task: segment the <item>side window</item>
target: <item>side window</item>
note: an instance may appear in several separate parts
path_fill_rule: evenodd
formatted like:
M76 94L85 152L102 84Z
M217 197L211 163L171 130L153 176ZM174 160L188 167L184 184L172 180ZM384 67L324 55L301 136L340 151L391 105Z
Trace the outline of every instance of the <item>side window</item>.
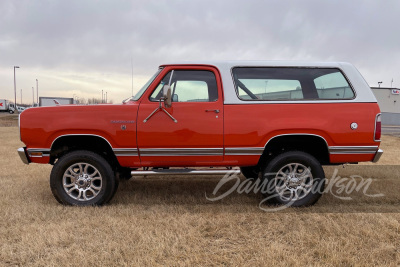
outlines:
M343 75L338 69L332 68L321 68L277 67L234 67L232 73L238 97L242 100L253 100L258 101L262 100L277 101L308 100L331 99L352 99L354 96L354 92Z
M341 72L338 71L333 73L327 74L314 79L314 83L317 90L318 95L320 99L350 99L354 97L354 93L348 83L344 77Z
M173 87L173 92L174 100L177 102L209 102L209 98L208 87L207 83L204 81L189 81L182 80L175 82L175 83Z
M171 81L172 97L172 102L213 102L218 100L218 89L215 76L213 72L209 71L191 70L174 70ZM158 101L162 95L162 89L164 85L169 83L170 77L172 72L169 72L163 79L157 87L153 92L150 98L151 101Z
M241 79L240 81L260 100L277 100L284 99L282 100L293 99L303 99L303 93L301 89L301 83L297 80L275 79ZM243 99L251 99L251 97L246 93L244 89L239 86L239 97Z

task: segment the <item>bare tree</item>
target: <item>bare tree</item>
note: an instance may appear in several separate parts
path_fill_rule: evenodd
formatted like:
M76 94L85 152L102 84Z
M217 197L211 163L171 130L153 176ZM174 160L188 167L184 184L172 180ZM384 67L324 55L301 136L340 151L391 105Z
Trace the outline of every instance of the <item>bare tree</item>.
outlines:
M86 99L82 97L80 97L76 99L76 104L85 104L86 103Z
M99 104L103 101L101 99L95 98L88 98L87 103L90 104Z

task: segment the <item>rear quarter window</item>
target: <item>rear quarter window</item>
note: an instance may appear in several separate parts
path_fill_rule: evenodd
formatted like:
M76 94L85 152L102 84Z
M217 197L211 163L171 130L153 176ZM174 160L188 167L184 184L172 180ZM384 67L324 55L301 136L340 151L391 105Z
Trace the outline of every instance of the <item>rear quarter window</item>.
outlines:
M234 67L232 71L236 92L238 96L241 100L254 100L258 101L262 100L271 101L284 100L282 101L303 100L340 100L353 99L355 96L354 92L349 83L341 71L336 68L306 68L284 67Z
M314 84L317 90L318 96L321 99L353 99L354 95L353 91L345 78L340 71L332 73L326 74L314 79Z

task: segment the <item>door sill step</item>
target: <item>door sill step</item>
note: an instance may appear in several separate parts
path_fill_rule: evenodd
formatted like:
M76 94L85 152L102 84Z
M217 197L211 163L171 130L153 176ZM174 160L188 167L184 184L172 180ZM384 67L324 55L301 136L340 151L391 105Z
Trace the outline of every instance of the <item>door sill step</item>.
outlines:
M156 170L136 171L131 171L131 175L134 176L148 176L169 175L224 175L229 173L230 174L239 174L241 173L240 169L212 169L208 170L208 169L204 170L200 169L154 169Z

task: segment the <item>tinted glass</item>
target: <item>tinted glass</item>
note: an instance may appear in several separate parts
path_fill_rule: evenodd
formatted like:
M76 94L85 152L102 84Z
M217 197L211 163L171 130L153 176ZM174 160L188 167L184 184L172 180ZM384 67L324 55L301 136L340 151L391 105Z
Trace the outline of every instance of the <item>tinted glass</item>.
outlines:
M264 68L238 67L233 69L232 73L234 78L237 93L240 99L245 100L307 100L330 99L353 99L354 93L343 75L338 69L326 68Z
M346 80L343 75L339 72L335 72L321 76L315 79L314 78L314 83L317 90L318 95L320 99L350 99L354 97L354 93Z

